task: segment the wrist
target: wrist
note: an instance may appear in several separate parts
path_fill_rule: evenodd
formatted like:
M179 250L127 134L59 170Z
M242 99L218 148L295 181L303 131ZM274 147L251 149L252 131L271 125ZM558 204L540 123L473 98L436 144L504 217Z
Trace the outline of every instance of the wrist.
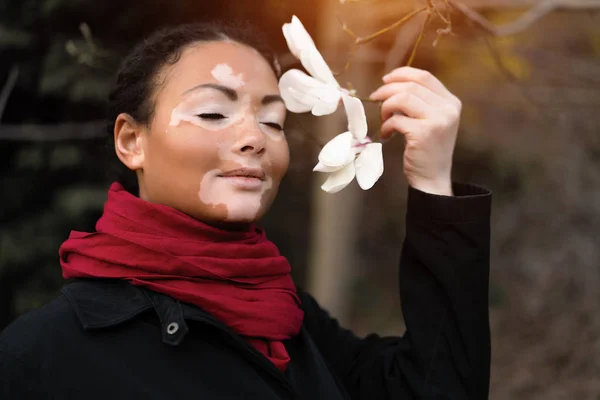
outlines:
M451 180L447 180L439 181L419 181L409 182L411 187L425 193L434 195L445 196L454 196Z

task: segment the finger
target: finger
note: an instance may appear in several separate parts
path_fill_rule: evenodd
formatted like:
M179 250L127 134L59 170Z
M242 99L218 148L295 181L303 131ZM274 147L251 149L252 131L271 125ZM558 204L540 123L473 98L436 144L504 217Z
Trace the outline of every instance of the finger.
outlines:
M384 122L381 127L381 139L385 140L391 137L396 132L401 134L406 137L408 135L414 134L419 131L423 130L424 121L408 117L404 115L397 114L391 117Z
M415 95L409 92L401 92L394 95L383 102L381 108L381 117L384 122L394 114L401 113L409 117L423 119L435 115L435 111L434 108Z
M427 103L433 106L440 106L447 102L448 100L420 84L415 82L394 82L383 85L370 95L371 100L376 100L383 101L396 94L402 92L409 92L417 96Z
M441 96L447 98L455 98L455 96L432 74L427 71L410 67L400 67L390 72L382 78L384 83L399 82L416 82L426 87Z

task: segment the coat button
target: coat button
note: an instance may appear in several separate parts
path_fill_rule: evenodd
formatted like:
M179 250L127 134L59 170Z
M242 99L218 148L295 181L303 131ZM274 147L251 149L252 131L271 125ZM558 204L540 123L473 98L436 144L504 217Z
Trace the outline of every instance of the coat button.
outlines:
M170 335L172 335L176 333L179 329L179 324L176 322L172 322L168 324L167 329L167 333Z

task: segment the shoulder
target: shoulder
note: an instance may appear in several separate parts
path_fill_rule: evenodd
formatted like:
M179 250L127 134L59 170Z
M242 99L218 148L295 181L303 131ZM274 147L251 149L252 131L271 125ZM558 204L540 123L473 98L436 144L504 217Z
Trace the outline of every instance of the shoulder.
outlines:
M320 307L318 303L314 298L314 297L302 289L303 288L297 287L297 294L300 300L301 304L301 309L305 312L305 317L313 314L318 311L324 311Z
M81 326L73 309L64 295L60 295L58 298L42 307L25 314L20 317L3 330L0 334L0 351L5 355L9 355L24 361L33 355L42 353L45 348L54 347L61 343L68 343L73 336L81 332Z
M66 298L61 295L57 299L38 309L25 314L17 319L0 333L0 376L6 379L5 384L0 386L0 398L16 398L25 399L44 398L47 394L41 372L48 363L55 365L55 360L60 359L64 349L73 346L73 336L82 330L74 312Z

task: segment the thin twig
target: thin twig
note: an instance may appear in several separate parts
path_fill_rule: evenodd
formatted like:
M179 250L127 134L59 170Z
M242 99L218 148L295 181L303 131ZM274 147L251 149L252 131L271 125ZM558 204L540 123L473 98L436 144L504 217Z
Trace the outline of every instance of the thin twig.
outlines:
M337 18L339 23L341 24L343 31L355 39L359 38L358 37L353 31L348 28L347 24L343 22L338 14L336 14L336 18Z
M437 4L433 7L436 13L441 20L448 25L451 25L450 12L450 7L448 1L450 0L444 0L445 9L447 15L445 16L441 13Z
M11 94L17 81L19 73L19 69L17 65L14 65L11 69L7 80L5 84L0 93L0 121L1 121L6 105Z
M401 62L407 59L418 36L422 22L426 15L421 14L408 22L395 34L394 44L393 44L388 52L384 66L384 70L386 73L390 71L401 64Z
M338 20L342 26L342 30L355 39L355 41L350 51L348 58L342 71L338 72L334 72L334 76L339 76L348 71L353 61L359 46L363 45L384 34L400 26L408 21L415 16L424 11L428 10L428 6L413 11L391 25L365 37L359 37L337 16Z
M433 9L435 13L442 21L448 25L452 24L451 23L450 19L445 16L440 12L438 7L436 5Z
M451 12L452 8L450 4L450 0L444 0L446 12L446 17L450 22L451 25Z
M421 29L412 50L411 55L407 63L408 66L411 66L415 58L417 50L422 40L424 35L425 29L431 17L431 13L429 12L426 18L423 22Z
M357 96L353 96L355 97L363 102L378 103L381 101L379 100L374 100L370 98Z
M358 49L358 45L354 44L350 50L348 58L346 62L342 71L336 72L338 71L333 71L334 76L338 77L348 71L353 61L355 56Z
M424 11L428 10L428 7L423 7L413 11L398 21L397 21L389 26L378 31L368 36L364 37L358 37L355 42L355 44L359 45L367 43L380 36L400 26L409 20L416 15Z

